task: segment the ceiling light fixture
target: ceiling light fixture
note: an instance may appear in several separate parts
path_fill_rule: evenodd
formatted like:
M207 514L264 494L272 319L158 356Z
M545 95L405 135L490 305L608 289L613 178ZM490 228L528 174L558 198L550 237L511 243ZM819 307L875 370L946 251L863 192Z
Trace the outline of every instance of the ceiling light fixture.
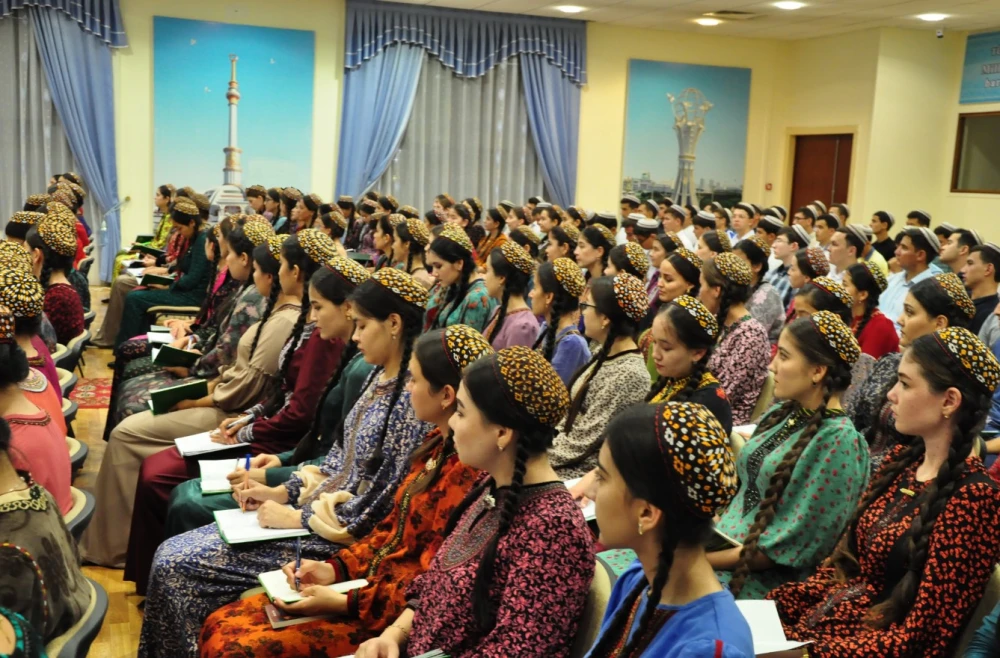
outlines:
M585 7L573 5L559 5L552 8L563 13L574 14L583 12L588 9Z
M919 19L928 22L938 22L943 20L948 17L946 14L936 13L927 13L916 16Z
M694 21L701 26L716 26L722 23L722 21L718 19L712 18L699 18Z
M774 5L777 8L785 10L796 10L805 7L805 3L794 1L784 0L779 2L775 2Z

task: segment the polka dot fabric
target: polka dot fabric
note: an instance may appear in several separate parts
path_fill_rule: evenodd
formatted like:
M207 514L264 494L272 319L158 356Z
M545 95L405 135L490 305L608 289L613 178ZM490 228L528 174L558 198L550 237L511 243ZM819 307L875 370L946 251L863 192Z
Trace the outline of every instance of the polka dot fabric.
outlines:
M933 335L947 354L957 362L968 377L979 384L984 391L992 395L1000 382L1000 366L989 348L984 345L975 334L962 327L951 327L938 331Z
M828 277L819 277L810 281L810 284L833 295L848 308L853 307L853 299L844 286L838 282Z
M16 242L4 240L0 242L0 268L21 270L30 273L33 271L33 262L31 254L24 246Z
M544 427L553 428L564 416L569 406L569 396L565 386L559 376L548 361L540 354L524 346L515 346L501 350L492 357L494 374L507 400L533 423Z
M813 247L805 249L807 259L810 267L813 271L816 277L821 277L826 276L829 272L830 267L826 254L822 249Z
M495 353L490 344L480 332L467 325L457 324L448 327L442 331L442 342L451 364L459 374L469 365L479 359Z
M714 339L718 337L719 331L718 321L715 315L708 310L701 301L689 295L683 295L673 300L673 303L682 308L695 318L710 338Z
M49 213L37 226L38 233L45 245L57 253L64 256L73 256L76 252L77 241L75 230L56 214Z
M852 365L860 358L861 349L852 331L837 314L827 311L820 311L809 317L817 331L831 347L842 361Z
M415 242L422 247L426 247L431 242L431 235L425 223L419 219L407 219L405 223L407 229Z
M737 477L727 434L715 416L702 405L684 402L667 402L658 406L655 417L656 438L668 472L677 476L667 478L689 511L703 518L711 518L720 509L728 505L737 492Z
M335 256L326 263L325 267L332 271L356 286L368 280L371 276L365 268L352 259L339 256Z
M700 271L704 265L702 259L693 252L686 248L679 245L671 254L672 255L676 254L688 262L695 268ZM679 238L676 242L678 245L682 244Z
M287 237L283 235L280 236L276 235L272 235L265 240L271 255L276 261L280 261L282 247Z
M578 264L574 261L563 256L552 261L555 277L563 289L571 295L578 297L583 294L586 286L586 281Z
M500 248L500 252L509 263L515 268L525 274L531 274L534 270L534 262L528 253L519 245L512 241L505 241Z
M425 308L428 298L427 290L408 274L394 268L384 268L371 275L371 279L376 281L397 295L405 301L421 308Z
M8 313L0 313L0 344L12 344L16 343L15 334L15 324L14 317Z
M18 211L11 216L9 220L10 223L19 224L24 224L30 226L34 226L45 217L44 213L29 211Z
M740 257L732 253L722 253L715 256L714 261L717 269L728 280L738 285L750 285L752 282L752 272L748 264Z
M619 273L614 278L612 284L616 300L619 306L630 319L637 323L642 321L649 309L649 301L644 287L641 281L631 274L625 273Z
M634 268L645 276L651 265L649 258L644 249L639 244L632 242L626 242L624 247L627 259Z
M875 282L880 293L885 291L887 287L887 279L885 275L877 265L870 261L864 261L863 264Z
M438 237L447 239L455 243L463 249L471 253L474 249L471 241L466 232L461 228L453 224L446 224L440 232Z
M0 306L6 307L16 317L34 318L42 314L44 305L44 292L37 278L28 271L11 269L0 272Z
M298 232L297 237L299 244L313 263L321 264L330 260L333 256L337 255L335 244L331 238L320 230L309 228Z
M965 289L964 285L959 277L952 273L943 273L935 276L934 278L947 295L950 297L960 311L961 310L970 319L974 317L976 311L975 306Z
M243 231L246 236L255 246L259 246L269 239L275 236L273 228L269 222L248 219L243 226Z

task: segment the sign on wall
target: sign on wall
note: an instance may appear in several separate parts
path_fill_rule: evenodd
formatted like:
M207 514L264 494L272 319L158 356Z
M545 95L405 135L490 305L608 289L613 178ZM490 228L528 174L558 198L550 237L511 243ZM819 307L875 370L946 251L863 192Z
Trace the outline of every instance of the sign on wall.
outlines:
M967 36L967 41L960 99L961 104L974 103L1000 102L1000 31Z

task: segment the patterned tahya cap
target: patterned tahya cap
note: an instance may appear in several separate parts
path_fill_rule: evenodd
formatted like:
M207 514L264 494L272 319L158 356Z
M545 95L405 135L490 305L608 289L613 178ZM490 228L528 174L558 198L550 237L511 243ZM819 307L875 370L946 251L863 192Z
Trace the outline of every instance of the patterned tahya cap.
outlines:
M655 429L657 442L664 460L664 465L673 470L677 477L668 477L674 492L690 512L704 519L710 519L733 499L738 489L737 473L729 446L729 437L715 416L700 404L684 402L667 402L656 406Z
M510 240L503 242L500 248L500 252L509 263L515 268L525 274L530 275L534 272L534 262L526 250L516 243Z
M6 240L0 241L0 268L21 270L29 273L33 273L33 259L31 254L25 246L17 242Z
M825 252L820 247L810 247L805 249L807 259L811 268L815 273L817 277L821 277L825 276L829 273L830 265Z
M87 194L83 187L75 183L68 181L64 182L79 199L81 204L86 198Z
M936 275L934 279L955 304L957 308L963 312L970 320L974 317L976 312L975 305L969 296L962 282L956 274L950 272Z
M770 255L771 251L771 247L764 238L755 234L743 239L752 243L762 251L765 256Z
M885 291L887 287L887 279L885 275L877 265L871 261L864 260L863 264L873 279L880 293Z
M514 346L501 350L491 357L494 375L508 402L518 410L523 419L542 427L553 428L564 416L569 406L569 395L560 377L543 355L525 346Z
M773 234L781 230L785 226L779 218L764 214L758 224L760 226L765 230Z
M207 212L210 207L210 202L207 196L200 193L195 192L190 195L190 198L197 208L199 212Z
M425 223L421 219L411 218L406 218L405 225L415 243L422 248L427 246L431 240L431 235Z
M346 230L348 226L347 220L339 210L332 210L327 214L334 223L342 230Z
M810 316L810 320L817 331L843 362L852 365L861 357L861 349L852 331L843 321L839 315L829 311L820 311Z
M60 218L59 213L54 213L50 211L36 226L38 233L45 245L58 254L65 256L75 256L77 247L77 239L74 227L66 222L64 218ZM70 213L62 204L49 204L56 205Z
M287 235L271 235L266 238L266 244L271 255L275 260L280 262L282 246L288 237Z
M537 233L528 226L519 226L516 230L521 233L530 240L533 244L537 245L541 243L541 239Z
M794 238L795 242L799 245L800 248L807 248L811 241L808 234L803 227L797 224L795 224L789 227L795 234L796 238Z
M249 195L252 191L258 196L266 196L267 189L261 185L256 184L250 186L246 188L246 193Z
M716 235L724 252L730 252L733 250L733 246L731 240L728 235L725 231L715 231Z
M282 196L297 202L303 195L301 191L296 188L292 187L285 187L281 192Z
M633 275L625 272L619 272L613 279L613 289L616 300L619 306L629 318L638 323L644 319L649 310L649 300L643 283Z
M242 229L247 238L253 243L255 247L260 245L270 238L276 236L272 226L264 217L253 215L248 217L242 227ZM261 217L261 219L252 219L256 217Z
M68 206L60 202L52 201L47 206L47 210L46 217L56 220L71 228L75 234L76 216Z
M472 243L466 232L460 227L454 224L445 224L437 237L447 239L455 243L467 252L472 253L474 250Z
M75 206L77 199L69 187L61 183L57 190L52 195L52 201L54 201L67 206Z
M833 295L848 308L852 308L853 304L853 299L846 289L842 284L831 278L824 276L810 280L810 284Z
M600 234L609 244L614 245L615 243L615 236L608 227L603 224L596 223L588 227L597 230Z
M407 217L401 214L397 213L389 214L387 220L392 228L393 230L397 226L406 222Z
M563 222L559 227L570 241L574 243L578 243L581 235L578 228L570 222Z
M296 235L300 246L314 263L321 264L325 263L337 254L335 243L328 235L317 229L308 228L299 231Z
M983 391L992 395L1000 382L1000 366L989 348L974 334L964 328L955 326L943 329L934 333L936 340L948 355L956 362L970 379L978 384Z
M624 245L624 249L628 260L635 270L645 276L651 266L650 260L644 249L637 243L627 241Z
M172 212L180 213L194 217L199 216L200 212L199 208L193 200L187 197L178 197L172 207Z
M423 309L426 305L428 298L427 290L420 284L415 281L412 276L397 269L389 267L384 267L371 275L371 279L381 284L406 302Z
M679 247L669 254L670 256L677 255L684 259L696 269L700 271L704 264L701 258L696 254L685 247L681 246L677 246ZM678 239L677 245L682 244Z
M719 326L716 316L708 310L701 301L689 295L681 295L672 302L685 310L696 319L699 324L705 331L708 336L713 340L717 338L719 333Z
M352 259L339 256L333 256L325 265L325 267L349 282L356 286L361 284L368 280L371 276L367 269Z
M51 200L51 196L46 193L44 194L32 194L26 199L25 204L37 207L43 206Z
M43 312L44 298L44 291L38 280L31 272L18 269L0 270L0 305L7 307L16 317L24 317L31 318L39 316Z
M397 213L403 216L408 219L416 218L420 217L420 215L416 208L410 205L403 205L398 208Z
M354 202L353 196L347 195L342 195L338 197L337 202L339 204L353 204Z
M715 265L721 275L733 283L739 285L750 285L752 282L752 271L746 261L742 258L730 252L717 254L714 258Z
M464 324L455 324L443 329L441 337L443 347L450 363L457 373L461 374L465 367L478 360L495 352L482 333Z
M0 309L0 344L16 344L15 329L15 323L14 316L5 310Z
M575 261L566 257L561 257L552 261L553 268L555 277L562 288L569 294L575 297L580 297L583 293L586 286L586 282L580 267Z
M907 227L903 232L912 236L913 234L918 233L926 240L935 255L940 253L941 244L938 237L930 228L924 227Z
M18 224L22 224L30 226L34 226L45 217L45 214L40 212L26 211L20 211L13 213L9 220L10 223Z
M314 193L309 193L311 194L304 195L302 199L308 199L311 204L317 209L324 204L322 199L319 195Z

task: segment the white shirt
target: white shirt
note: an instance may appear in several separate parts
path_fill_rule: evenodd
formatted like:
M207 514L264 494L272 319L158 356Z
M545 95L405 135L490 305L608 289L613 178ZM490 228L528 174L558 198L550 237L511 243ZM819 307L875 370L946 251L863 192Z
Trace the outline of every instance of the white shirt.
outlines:
M692 251L697 251L698 240L694 233L694 229L693 224L679 231L678 235L681 239L685 247Z

